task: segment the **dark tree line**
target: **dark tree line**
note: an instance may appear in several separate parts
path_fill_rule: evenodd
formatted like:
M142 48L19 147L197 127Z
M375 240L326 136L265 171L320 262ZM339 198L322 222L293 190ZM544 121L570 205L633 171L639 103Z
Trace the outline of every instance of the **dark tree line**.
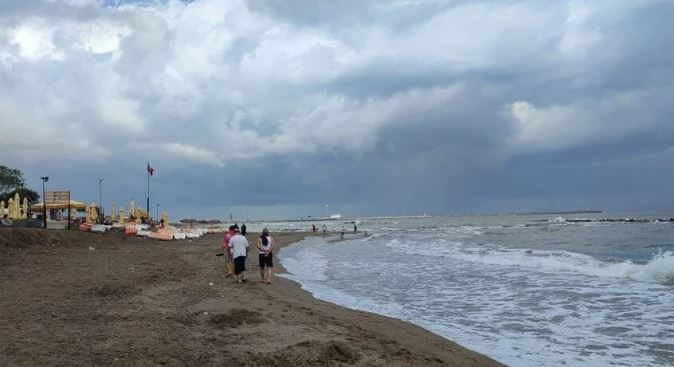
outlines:
M23 173L18 169L11 168L0 164L0 201L5 201L7 204L8 199L14 197L17 192L21 198L28 197L29 202L36 202L40 197L38 193L25 187L25 181L23 177Z

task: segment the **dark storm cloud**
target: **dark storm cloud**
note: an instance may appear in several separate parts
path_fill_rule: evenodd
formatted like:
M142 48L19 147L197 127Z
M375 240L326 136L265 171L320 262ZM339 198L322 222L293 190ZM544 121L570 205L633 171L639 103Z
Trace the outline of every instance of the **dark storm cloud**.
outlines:
M453 1L312 2L304 1L114 1L62 0L0 3L0 127L9 134L0 143L1 161L24 169L33 187L47 170L55 178L54 184L72 188L89 202L97 197L97 177L104 176L108 201L126 206L130 197L144 203L146 159L155 166L157 174L153 179L153 199L180 215L196 205L203 215L223 213L225 205L301 206L320 212L326 202L361 211L353 214L564 209L601 206L610 209L661 209L674 205L670 188L662 183L673 178L667 163L674 147L674 108L670 102L674 87L674 50L672 46L674 4L668 1L615 2Z

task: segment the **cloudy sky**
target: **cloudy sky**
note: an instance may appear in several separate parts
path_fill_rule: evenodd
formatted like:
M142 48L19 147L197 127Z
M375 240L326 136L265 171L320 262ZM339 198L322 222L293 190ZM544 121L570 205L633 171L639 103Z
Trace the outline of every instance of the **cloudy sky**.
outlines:
M674 0L537 1L394 0L390 1L240 0L149 1L85 0L0 0L0 164L22 169L31 188L41 190L40 176L49 175L48 189L69 188L77 200L98 201L98 177L103 177L103 203L127 207L131 198L145 204L147 160L157 170L151 180L151 207L158 203L175 217L228 217L230 203L237 217L316 216L337 210L348 216L427 213L496 212L590 208L613 210L669 210L674 203Z

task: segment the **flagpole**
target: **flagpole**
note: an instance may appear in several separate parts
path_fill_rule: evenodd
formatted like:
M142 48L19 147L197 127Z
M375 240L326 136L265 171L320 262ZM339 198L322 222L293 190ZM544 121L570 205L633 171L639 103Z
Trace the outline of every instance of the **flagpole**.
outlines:
M149 160L147 163L146 173L147 175L147 196L146 209L149 217L150 210L149 212L150 194L150 169Z

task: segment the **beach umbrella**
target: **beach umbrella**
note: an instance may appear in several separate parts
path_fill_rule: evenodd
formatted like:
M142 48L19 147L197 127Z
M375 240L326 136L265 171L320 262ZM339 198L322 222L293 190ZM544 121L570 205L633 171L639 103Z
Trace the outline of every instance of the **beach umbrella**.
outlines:
M74 200L70 200L70 210L84 211L86 208L86 204ZM68 204L47 204L46 209L50 210L55 209L68 209ZM44 204L43 202L32 205L30 210L33 212L42 212Z

